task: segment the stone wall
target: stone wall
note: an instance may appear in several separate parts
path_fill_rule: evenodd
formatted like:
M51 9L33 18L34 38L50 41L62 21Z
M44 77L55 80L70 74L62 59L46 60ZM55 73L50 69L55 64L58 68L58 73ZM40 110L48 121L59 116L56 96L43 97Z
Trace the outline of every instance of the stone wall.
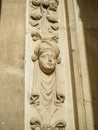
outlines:
M25 34L24 36L25 28L25 0L2 0L1 11L0 33L0 130L23 130L24 128L24 52Z
M80 17L83 23L84 29L84 34L86 46L87 57L88 63L89 72L90 76L91 90L92 98L93 110L94 120L95 130L98 130L98 12L97 1L91 0L82 0L78 1L78 2L80 10Z

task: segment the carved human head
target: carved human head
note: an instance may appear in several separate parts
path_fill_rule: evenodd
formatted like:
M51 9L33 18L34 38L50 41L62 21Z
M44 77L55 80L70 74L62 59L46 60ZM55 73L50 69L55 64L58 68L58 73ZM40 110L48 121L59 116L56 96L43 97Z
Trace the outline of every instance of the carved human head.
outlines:
M56 63L60 63L58 62L60 61L58 57L59 57L60 51L59 47L56 45L58 44L52 41L43 41L35 48L34 52L33 61L34 61L38 60L39 66L42 71L47 74L49 74L53 73L55 69Z

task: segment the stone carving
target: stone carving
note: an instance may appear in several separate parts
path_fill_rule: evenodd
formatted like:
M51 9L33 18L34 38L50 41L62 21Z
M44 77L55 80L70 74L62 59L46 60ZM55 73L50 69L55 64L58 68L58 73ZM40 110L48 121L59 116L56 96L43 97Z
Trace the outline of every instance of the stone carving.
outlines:
M34 106L38 111L42 120L44 120L41 122L45 122L42 124L46 124L48 125L51 120L53 116L59 108L60 104L61 106L63 102L64 104L65 96L61 93L59 91L59 87L61 87L56 84L56 66L61 62L59 57L60 53L60 50L56 42L53 39L49 40L43 40L35 47L34 52L34 56L33 54L32 59L34 62L34 67L33 84L33 89L32 94L30 98L30 104ZM47 119L46 117L46 113L48 117ZM40 36L38 35L37 35L38 37ZM33 125L35 126L34 123ZM47 129L46 127L45 129Z
M37 32L34 32L34 30L31 34L32 37L34 41L41 40L42 39L41 35Z
M34 5L37 6L39 6L41 2L41 0L33 0L29 1Z
M31 128L33 130L35 130L39 128L40 129L41 129L41 125L39 121L35 119L32 118L30 122Z
M35 106L39 105L39 95L35 95L37 94L33 95L35 94L31 95L30 100L30 104L34 104Z
M57 9L59 2L58 0L51 0L50 3L49 9L55 11L57 11Z
M58 22L58 14L57 7L58 9L59 0L30 0L30 23L33 27L37 27L38 25L41 26L41 22L43 22L43 20L46 21L45 24L46 24L48 20L49 23L51 23L46 25L48 27L48 31L50 27L52 30L57 31L59 29L59 25L57 24Z
M52 40L57 43L58 43L59 38L58 34L44 33L41 34L35 31L32 31L31 35L33 40L33 41L37 41L40 40L38 41L46 40L50 41L49 40L51 41Z
M65 122L59 122L52 126L44 126L40 123L41 122L36 119L34 119L32 118L30 122L31 128L33 130L65 130L66 124Z
M58 31L59 27L58 23L54 23L56 24L52 24L51 27L52 29L56 31L57 29Z
M35 10L31 12L30 17L34 20L40 20L42 16L41 11L40 13L40 8L39 8L35 9Z
M63 104L65 100L65 95L60 91L60 87L57 83L57 68L61 62L60 55L60 50L57 44L59 40L59 32L57 32L59 28L58 17L58 10L59 0L30 0L29 3L30 7L29 9L30 23L33 31L31 31L31 36L33 40L34 41L32 42L37 44L35 48L34 49L34 53L32 57L32 60L34 63L33 77L32 92L30 98L30 104L32 108L36 110L38 117L36 115L35 119L33 116L30 121L30 125L32 130L49 130L47 129L54 130L65 130L65 123L59 119L61 121L56 121L55 125L52 123L56 120L54 120L56 114L61 116L60 113L61 115L60 109Z
M49 104L53 102L53 100L55 100L54 102L57 104L63 103L65 98L64 99L64 95L58 94L56 93L54 98L54 94L56 90L56 83L55 74L56 64L60 63L60 61L59 56L60 52L59 48L55 42L51 41L43 41L35 48L33 57L32 58L33 61L37 61L38 64L36 64L37 68L36 72L35 72L36 74L39 70L38 75L33 76L38 79L37 83L33 84L36 86L33 86L34 90L37 86L37 92L31 96L31 101L30 103L32 104L39 105L39 101L40 96L41 94L42 101L40 100L43 104L44 105L47 107L51 106ZM35 94L39 92L38 91L42 91L41 92L40 94Z
M56 124L55 127L56 130L65 130L66 124L65 122L60 122Z
M58 21L58 17L57 13L52 11L48 11L47 18L49 22L57 23Z

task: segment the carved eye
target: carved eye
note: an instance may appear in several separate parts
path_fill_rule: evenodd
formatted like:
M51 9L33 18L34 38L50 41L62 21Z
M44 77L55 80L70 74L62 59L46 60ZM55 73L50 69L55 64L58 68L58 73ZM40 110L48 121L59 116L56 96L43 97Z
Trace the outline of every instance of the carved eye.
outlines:
M48 57L48 54L41 54L40 57L45 59L46 58Z

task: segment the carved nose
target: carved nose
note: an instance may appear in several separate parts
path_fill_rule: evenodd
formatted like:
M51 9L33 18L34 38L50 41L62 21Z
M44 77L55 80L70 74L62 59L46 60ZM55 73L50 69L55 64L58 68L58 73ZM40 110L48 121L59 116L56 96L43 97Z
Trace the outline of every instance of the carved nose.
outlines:
M49 59L50 63L52 61L52 57L50 55Z

